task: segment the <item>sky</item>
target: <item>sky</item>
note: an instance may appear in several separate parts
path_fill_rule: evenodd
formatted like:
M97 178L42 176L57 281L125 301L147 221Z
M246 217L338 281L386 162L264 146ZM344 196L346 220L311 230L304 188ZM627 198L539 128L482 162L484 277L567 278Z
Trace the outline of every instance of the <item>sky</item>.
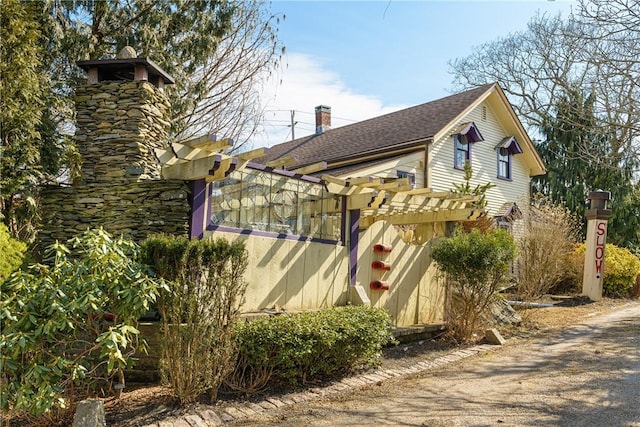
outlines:
M333 128L434 100L453 93L452 76L449 72L449 61L470 55L477 46L525 29L529 20L538 13L567 15L576 4L574 0L536 0L415 1L382 0L374 1L288 1L272 0L271 11L282 17L278 34L286 50L281 67L265 85L262 92L265 111L265 131L255 136L251 143L253 147L269 146L292 139L291 117L294 110L294 132L296 139L315 132L314 108L319 105L331 106Z

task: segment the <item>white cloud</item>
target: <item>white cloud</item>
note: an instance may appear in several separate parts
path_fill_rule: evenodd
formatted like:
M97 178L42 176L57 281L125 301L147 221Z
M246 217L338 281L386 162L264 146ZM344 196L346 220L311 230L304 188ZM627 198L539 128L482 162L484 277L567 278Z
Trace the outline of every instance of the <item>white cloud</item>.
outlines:
M265 133L256 135L252 142L253 147L269 146L286 141L291 139L291 110L295 110L295 134L296 138L312 134L315 128L314 108L319 105L331 106L332 112L332 127L334 128L408 107L404 105L384 105L381 99L373 95L354 93L341 79L339 75L327 69L320 58L298 53L289 53L285 58L286 64L281 72L266 83L263 92L263 100L265 104Z

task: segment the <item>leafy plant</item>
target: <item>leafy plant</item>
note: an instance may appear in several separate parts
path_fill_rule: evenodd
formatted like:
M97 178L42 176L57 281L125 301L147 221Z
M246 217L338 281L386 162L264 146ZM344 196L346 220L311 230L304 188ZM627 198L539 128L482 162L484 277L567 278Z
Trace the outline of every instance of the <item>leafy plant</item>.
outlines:
M628 297L633 289L640 274L640 259L627 249L618 247L612 244L607 243L605 246L603 288L603 295L611 297ZM578 271L582 273L584 266L584 255L586 251L586 246L584 243L577 246L574 251L575 255L574 260L579 264ZM576 280L581 281L581 276Z
M379 361L382 346L393 340L389 315L382 309L365 306L343 306L315 312L305 312L297 314L258 319L238 324L236 328L236 343L240 355L234 372L227 381L227 385L236 390L249 394L263 389L270 383L285 382L291 384L304 383L314 378L325 377L346 371L361 364L376 365Z
M496 185L490 182L481 185L479 184L474 186L471 184L472 174L472 169L469 161L466 161L464 167L464 183L453 183L454 189L452 192L459 195L471 195L477 198L473 205L483 209L486 205L486 192L490 189L496 186Z
M161 371L165 379L171 386L176 397L183 403L191 403L208 390L212 401L216 400L218 389L233 366L236 355L232 340L233 328L246 287L243 275L247 266L247 256L243 243L231 243L225 240L190 240L180 237L158 235L145 240L142 245L145 260L160 277L167 280L168 288L162 292L158 301L158 308L163 320L163 342Z
M490 229L485 232L475 229L468 233L458 232L452 237L441 239L434 244L432 251L432 257L436 261L441 272L445 273L449 287L449 296L447 314L447 321L454 338L464 341L468 341L480 326L482 315L498 290L499 284L504 280L514 258L516 247L512 237L507 231L500 229Z
M0 223L0 252L2 256L0 259L0 282L2 282L8 278L10 274L19 268L23 261L25 250L26 252L26 244L11 237L5 224Z
M145 274L143 268L136 262L137 246L132 242L121 238L113 238L102 229L87 231L80 236L72 239L65 245L57 243L47 249L47 264L33 264L25 271L18 271L2 284L0 306L3 322L0 338L0 368L2 372L3 392L0 397L0 405L5 412L11 409L36 415L73 404L74 396L90 395L107 386L114 374L123 385L123 370L133 364L132 356L138 347L136 321L155 299L161 286Z

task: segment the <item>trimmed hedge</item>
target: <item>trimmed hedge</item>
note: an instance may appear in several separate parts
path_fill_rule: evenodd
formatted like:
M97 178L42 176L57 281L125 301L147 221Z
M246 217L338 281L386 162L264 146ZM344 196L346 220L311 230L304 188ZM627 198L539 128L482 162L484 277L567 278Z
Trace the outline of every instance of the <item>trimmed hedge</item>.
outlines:
M293 385L306 382L312 379L331 376L364 365L375 366L379 363L382 347L393 340L390 316L382 309L365 306L343 306L316 312L304 312L299 314L278 316L239 323L236 328L236 344L239 351L239 359L234 379L229 386L247 392L262 389L270 382L286 382ZM260 377L256 384L250 377ZM256 376L257 371L263 374Z

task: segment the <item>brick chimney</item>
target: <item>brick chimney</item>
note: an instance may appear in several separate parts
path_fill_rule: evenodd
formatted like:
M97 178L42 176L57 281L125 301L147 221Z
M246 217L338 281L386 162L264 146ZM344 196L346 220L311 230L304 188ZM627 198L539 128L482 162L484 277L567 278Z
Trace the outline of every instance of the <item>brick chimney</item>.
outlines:
M331 107L322 105L315 107L315 112L316 134L318 135L323 133L327 130L331 129Z

